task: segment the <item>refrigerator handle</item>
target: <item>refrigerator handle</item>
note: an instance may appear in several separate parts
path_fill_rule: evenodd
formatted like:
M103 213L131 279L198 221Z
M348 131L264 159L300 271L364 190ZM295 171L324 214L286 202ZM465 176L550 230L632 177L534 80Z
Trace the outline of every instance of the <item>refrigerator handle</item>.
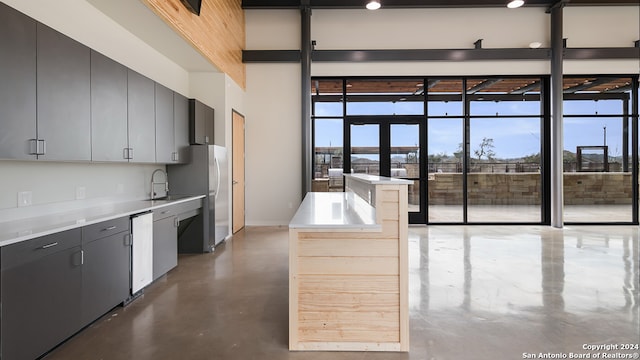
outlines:
M216 172L217 181L215 194L214 199L217 200L218 195L220 188L220 177L221 179L220 172L220 165L218 160L216 159L218 158L214 158L214 161L216 166L217 174Z

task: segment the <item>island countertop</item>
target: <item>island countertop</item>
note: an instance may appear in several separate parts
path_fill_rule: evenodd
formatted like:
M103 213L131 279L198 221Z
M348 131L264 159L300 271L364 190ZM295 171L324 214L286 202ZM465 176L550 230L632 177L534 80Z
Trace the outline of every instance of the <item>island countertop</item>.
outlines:
M0 222L0 247L46 235L121 217L154 210L167 206L198 199L204 198L204 195L186 195L182 196L174 196L168 199L148 200L138 200L111 202L63 211L52 212L48 214L21 218L8 221Z
M289 225L289 228L296 229L303 229L314 228L329 229L333 228L342 230L381 231L381 225L376 223L375 208L370 205L358 196L351 192L311 192L306 195Z
M399 178L384 177L382 176L366 174L351 174L347 173L343 176L348 177L354 179L367 184L376 185L396 185L405 184L409 185L414 183L413 181Z

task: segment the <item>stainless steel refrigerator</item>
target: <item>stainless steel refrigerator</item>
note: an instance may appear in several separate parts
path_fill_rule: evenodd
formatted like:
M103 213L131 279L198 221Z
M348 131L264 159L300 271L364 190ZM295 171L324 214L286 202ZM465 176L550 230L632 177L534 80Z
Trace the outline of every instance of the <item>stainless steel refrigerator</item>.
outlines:
M194 218L190 222L180 225L178 230L179 236L178 248L180 252L212 252L214 247L225 240L229 234L229 211L228 168L227 151L224 147L213 145L190 145L190 160L189 164L168 165L167 170L169 182L169 194L174 195L205 195L204 204L202 214Z

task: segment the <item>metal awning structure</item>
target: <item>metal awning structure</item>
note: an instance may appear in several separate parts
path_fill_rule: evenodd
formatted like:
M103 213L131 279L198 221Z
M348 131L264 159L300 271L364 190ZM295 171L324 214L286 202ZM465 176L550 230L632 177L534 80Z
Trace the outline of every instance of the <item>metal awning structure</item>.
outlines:
M307 2L311 8L324 9L351 9L364 8L366 2L363 0L310 0L306 1L300 0L242 0L242 7L245 9L298 9L303 6L303 2ZM435 8L490 7L505 7L507 0L382 0L383 8ZM562 3L569 6L581 6L604 5L608 6L617 5L638 5L637 0L613 0L609 1L601 0L576 0L566 1ZM562 1L556 0L527 0L525 6L530 7L550 7Z

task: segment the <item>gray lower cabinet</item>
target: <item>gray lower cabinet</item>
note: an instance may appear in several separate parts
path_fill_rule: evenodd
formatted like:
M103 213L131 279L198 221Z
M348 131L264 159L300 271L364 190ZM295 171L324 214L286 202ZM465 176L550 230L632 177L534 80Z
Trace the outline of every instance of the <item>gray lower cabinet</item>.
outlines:
M36 31L37 25L36 21L0 2L0 55L0 117L0 159L15 159L22 160L35 159L36 155L29 154L30 139L34 139L36 135Z
M1 294L2 298L1 317L1 359L8 360L35 359L78 331L81 327L80 313L82 285L82 275L81 232L79 228L6 246L0 249L1 261Z
M129 296L130 284L130 230L128 217L116 219L88 226L82 229L82 247L84 255L82 270L82 322L83 326L92 322L125 300Z
M154 81L128 68L128 92L127 96L128 112L128 149L126 149L127 157L130 162L155 163L155 85Z
M91 156L92 161L127 162L125 154L128 147L127 128L127 68L111 59L99 53L92 50L91 55Z
M37 23L37 128L38 150L38 159L51 160L78 161L91 160L90 85L90 49L70 38L42 24Z
M154 212L153 233L153 280L157 279L172 269L177 266L177 234L178 222L176 216L170 208Z

